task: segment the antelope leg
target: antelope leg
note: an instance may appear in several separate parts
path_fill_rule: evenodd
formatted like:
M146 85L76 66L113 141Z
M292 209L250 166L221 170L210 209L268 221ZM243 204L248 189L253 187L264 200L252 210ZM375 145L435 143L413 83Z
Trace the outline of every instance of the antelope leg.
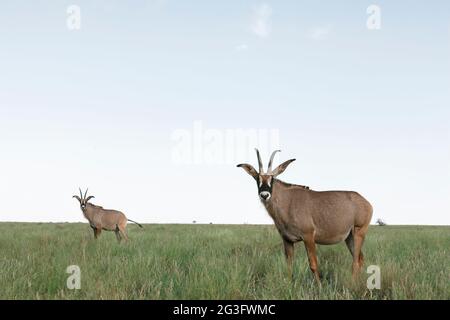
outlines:
M284 248L285 256L287 261L288 267L288 272L289 278L291 278L292 280L293 274L293 268L294 248L294 243L291 242L287 240L283 239Z
M361 250L368 227L366 226L362 227L355 227L354 236L354 248L353 263L352 267L353 271L352 273L354 278L355 277L359 274L360 270L363 265L364 261L364 257Z
M121 238L120 233L117 229L115 232L115 234L117 239L119 243L120 243L122 239Z
M320 279L318 270L318 266L316 252L316 245L314 241L314 237L312 236L308 236L303 238L308 257L310 268L314 275L317 282L320 284Z

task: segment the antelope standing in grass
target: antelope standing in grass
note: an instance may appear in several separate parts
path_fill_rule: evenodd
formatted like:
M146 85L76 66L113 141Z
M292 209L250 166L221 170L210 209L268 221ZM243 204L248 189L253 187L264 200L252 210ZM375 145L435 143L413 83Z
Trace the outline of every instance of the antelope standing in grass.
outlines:
M373 210L371 205L367 200L357 193L352 191L314 191L305 186L290 184L277 179L294 159L289 160L279 165L276 169L272 171L272 163L275 155L279 150L274 151L270 158L267 172L263 173L263 166L259 152L256 148L259 167L259 173L250 164L239 164L246 172L256 180L260 199L273 220L278 231L283 239L285 255L287 260L290 278L292 275L292 268L295 242L303 241L306 249L310 267L316 279L320 284L316 252L316 244L326 245L337 244L344 240L353 258L352 266L353 276L357 275L364 262L363 254L361 248L371 220Z
M94 232L95 240L100 235L102 230L115 232L118 242L120 242L123 238L127 241L128 239L126 227L128 221L135 223L142 228L142 225L132 220L126 218L126 217L122 212L114 210L108 210L96 205L89 203L89 201L96 197L92 196L87 197L87 189L84 195L84 197L80 188L80 196L74 195L73 198L75 198L79 201L81 209L85 218L89 221L90 225Z

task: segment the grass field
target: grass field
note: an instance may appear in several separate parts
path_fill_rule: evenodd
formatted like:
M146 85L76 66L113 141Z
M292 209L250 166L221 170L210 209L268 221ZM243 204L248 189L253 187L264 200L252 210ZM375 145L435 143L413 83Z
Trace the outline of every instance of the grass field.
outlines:
M351 257L344 244L332 246L319 246L318 253L320 270L323 278L321 287L317 287L309 270L302 242L296 245L294 280L288 280L280 237L273 226L183 225L145 225L143 230L133 225L129 226L130 243L118 245L112 232L103 232L99 240L95 241L88 224L56 224L0 223L0 299L450 299L450 227L401 226L371 227L364 248L367 265L379 265L381 269L381 290L369 291L366 287L367 273L363 273L358 281L353 282L351 276ZM70 265L78 265L81 270L81 290L69 290L66 286L67 275L66 268Z

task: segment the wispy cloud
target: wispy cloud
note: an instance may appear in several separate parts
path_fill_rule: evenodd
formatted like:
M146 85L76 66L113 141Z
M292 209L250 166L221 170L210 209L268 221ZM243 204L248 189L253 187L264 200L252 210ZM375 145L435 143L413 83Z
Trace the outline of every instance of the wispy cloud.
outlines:
M251 31L257 36L263 38L268 37L271 32L272 26L271 28L271 23L272 9L270 5L264 3L257 6L254 10L252 18Z
M328 37L332 30L331 31L331 27L327 26L319 26L321 27L317 27L311 28L308 32L308 38L312 39L313 40L322 40Z

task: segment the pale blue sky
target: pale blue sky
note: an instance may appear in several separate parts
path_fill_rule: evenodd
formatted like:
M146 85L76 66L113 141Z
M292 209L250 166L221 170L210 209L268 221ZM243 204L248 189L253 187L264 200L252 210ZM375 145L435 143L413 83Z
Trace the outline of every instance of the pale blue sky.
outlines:
M272 222L260 204L254 182L233 164L201 165L175 165L171 157L174 146L171 136L178 129L191 130L195 121L201 121L205 127L224 131L250 128L279 130L282 152L276 161L298 158L280 178L286 181L309 185L315 190L346 189L359 191L374 205L374 219L381 217L393 224L450 224L450 3L446 1L320 1L257 1L179 1L175 0L131 1L43 1L3 1L0 12L0 186L1 200L0 221L84 221L75 200L71 199L78 187L90 187L99 205L122 210L132 219L144 222L267 223ZM81 31L69 31L66 25L67 7L74 4L81 8ZM381 30L368 30L366 9L372 3L381 7ZM254 154L236 162L256 163ZM266 164L270 151L260 147Z

